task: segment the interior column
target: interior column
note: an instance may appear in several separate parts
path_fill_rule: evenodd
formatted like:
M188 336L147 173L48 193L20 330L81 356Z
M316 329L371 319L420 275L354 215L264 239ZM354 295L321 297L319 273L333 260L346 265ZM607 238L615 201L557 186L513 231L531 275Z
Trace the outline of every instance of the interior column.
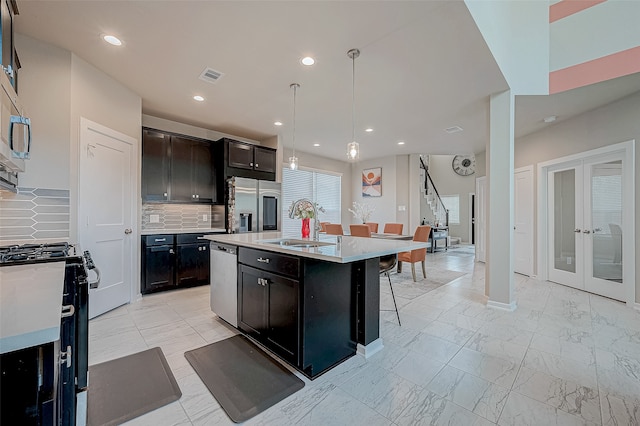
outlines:
M512 311L516 309L513 274L514 270L514 236L513 231L514 219L514 96L510 90L490 96L490 136L486 151L487 171L487 194L486 213L487 241L485 279L485 293L488 297L487 306Z

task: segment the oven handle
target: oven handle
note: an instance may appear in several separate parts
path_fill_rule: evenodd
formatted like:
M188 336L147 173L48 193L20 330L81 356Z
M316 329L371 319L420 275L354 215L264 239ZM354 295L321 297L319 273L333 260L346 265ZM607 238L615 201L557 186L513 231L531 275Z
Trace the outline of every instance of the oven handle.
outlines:
M96 279L93 281L89 281L89 289L97 289L99 286L101 278L101 276L100 272L98 268L94 266L92 269L95 273L96 275Z
M63 305L62 308L62 312L61 317L64 318L72 316L75 314L75 309L74 305Z

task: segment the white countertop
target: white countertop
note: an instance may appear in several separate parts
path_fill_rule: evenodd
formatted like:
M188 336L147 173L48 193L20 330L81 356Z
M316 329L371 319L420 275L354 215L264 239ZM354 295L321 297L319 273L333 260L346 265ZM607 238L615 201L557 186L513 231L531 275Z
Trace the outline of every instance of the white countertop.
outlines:
M428 247L427 243L390 239L342 236L342 242L338 244L336 235L321 235L319 241L333 243L332 245L308 248L304 247L284 246L268 242L284 238L300 239L300 235L284 235L279 232L266 232L261 233L223 234L205 236L204 238L216 242L224 243L298 256L340 263L346 263L422 248Z
M188 228L184 229L146 229L141 231L141 235L149 235L172 234L200 233L207 233L220 232L225 234L226 230L222 228Z
M64 259L62 261L21 265L0 266L0 353L5 353L54 341L60 339L60 331L65 264Z

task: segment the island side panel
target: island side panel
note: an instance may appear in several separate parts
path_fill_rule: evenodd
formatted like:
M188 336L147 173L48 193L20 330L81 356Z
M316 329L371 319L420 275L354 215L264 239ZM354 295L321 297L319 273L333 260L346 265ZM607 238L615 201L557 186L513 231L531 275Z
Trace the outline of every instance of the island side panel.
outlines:
M350 264L341 264L310 259L304 259L303 266L303 276L301 288L302 326L302 369L305 374L312 378L355 354L356 350L355 334L356 300L353 295Z
M380 310L380 289L379 266L379 257L359 261L352 264L352 278L357 295L357 343L366 346L379 338Z

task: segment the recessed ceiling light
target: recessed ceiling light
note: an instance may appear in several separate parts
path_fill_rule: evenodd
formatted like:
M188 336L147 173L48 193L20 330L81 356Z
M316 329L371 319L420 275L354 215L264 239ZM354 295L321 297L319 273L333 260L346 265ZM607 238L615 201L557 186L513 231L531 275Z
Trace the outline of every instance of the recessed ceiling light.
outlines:
M404 141L400 141L399 140L398 145L403 145L406 143Z
M314 143L313 145L314 147L318 147L321 145L318 143Z
M274 125L277 126L281 126L284 124L282 123L283 122L278 121L274 122Z
M542 120L546 123L550 123L556 121L557 117L558 116L553 115L551 116L546 117Z
M203 97L199 95L195 95L194 97L193 95L193 99L200 102L204 101L204 97Z
M367 128L366 127L365 132L373 132L373 128Z
M104 35L103 38L103 40L112 45L118 46L122 45L122 41L116 37L112 35Z
M302 64L307 66L311 66L312 65L315 63L315 59L311 57L304 57L301 61Z

